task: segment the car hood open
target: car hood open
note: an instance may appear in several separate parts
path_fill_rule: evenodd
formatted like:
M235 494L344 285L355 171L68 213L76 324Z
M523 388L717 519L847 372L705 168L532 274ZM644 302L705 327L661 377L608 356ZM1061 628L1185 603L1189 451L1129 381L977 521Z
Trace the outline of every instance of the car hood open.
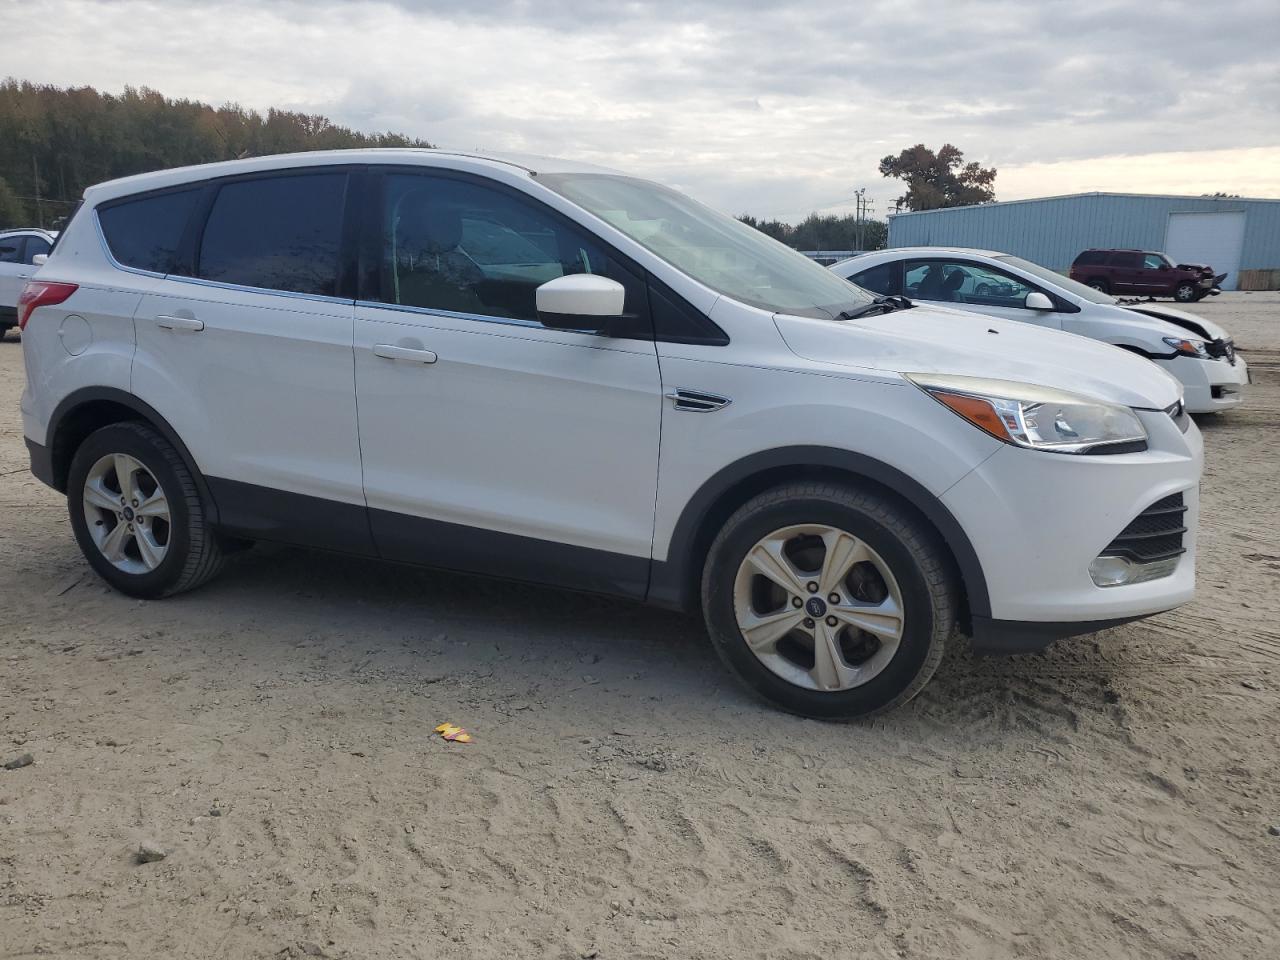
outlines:
M1181 384L1154 363L1124 350L1083 337L1028 325L944 308L919 306L911 309L849 321L822 320L778 314L774 320L786 345L801 358L838 365L898 373L937 373L1000 379L1044 385L1134 407L1163 410L1181 397Z

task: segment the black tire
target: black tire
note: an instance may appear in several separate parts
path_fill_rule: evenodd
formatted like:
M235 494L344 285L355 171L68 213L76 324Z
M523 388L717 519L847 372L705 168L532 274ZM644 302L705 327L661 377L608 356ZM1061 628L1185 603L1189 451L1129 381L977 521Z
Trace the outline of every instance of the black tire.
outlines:
M74 536L91 567L112 586L126 595L147 599L156 599L196 588L220 572L224 559L218 536L207 521L207 513L192 474L173 446L150 426L137 422L123 422L104 426L87 437L73 456L68 478L68 508ZM126 454L141 462L162 487L169 505L168 550L155 569L144 573L130 573L116 567L103 554L89 533L83 502L85 481L91 468L103 455Z
M1109 282L1099 278L1088 280L1087 285L1092 288L1104 294L1110 294Z
M1194 302L1197 298L1198 286L1189 282L1183 282L1176 287L1173 296L1176 301L1182 303L1187 303Z
M852 719L887 711L911 699L928 683L943 657L946 642L955 630L957 590L949 556L937 537L907 509L878 494L839 484L807 481L783 485L760 494L738 509L727 521L708 552L702 579L702 602L705 621L713 645L723 662L748 688L768 702L788 712L819 719ZM771 533L793 524L829 524L862 540L889 564L901 591L904 613L903 634L896 652L881 672L860 686L837 692L813 690L791 683L765 666L744 641L734 610L734 585L738 570L749 549Z

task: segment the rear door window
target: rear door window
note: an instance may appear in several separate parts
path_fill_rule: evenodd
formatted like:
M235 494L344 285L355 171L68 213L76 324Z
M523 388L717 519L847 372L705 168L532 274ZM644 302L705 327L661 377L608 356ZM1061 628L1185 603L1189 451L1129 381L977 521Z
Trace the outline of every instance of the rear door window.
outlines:
M1133 269L1139 268L1141 264L1139 254L1134 252L1117 252L1110 255L1108 265L1114 267Z
M348 176L346 172L294 174L228 182L221 186L211 207L200 244L196 274L200 278L223 283L312 295L336 296L341 253L343 216Z
M855 274L848 278L855 284L866 289L882 295L898 294L897 281L899 264L895 261L875 266Z
M167 274L174 270L174 261L187 223L200 195L202 187L187 189L110 202L98 209L98 219L111 254L118 263L141 270Z

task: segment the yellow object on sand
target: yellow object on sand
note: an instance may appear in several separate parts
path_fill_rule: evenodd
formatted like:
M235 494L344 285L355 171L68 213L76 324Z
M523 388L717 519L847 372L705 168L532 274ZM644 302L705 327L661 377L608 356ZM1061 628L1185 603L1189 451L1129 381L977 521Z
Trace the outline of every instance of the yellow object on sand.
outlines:
M451 723L446 722L439 725L435 728L435 732L439 733L443 739L454 742L467 743L473 742L472 736L462 728Z

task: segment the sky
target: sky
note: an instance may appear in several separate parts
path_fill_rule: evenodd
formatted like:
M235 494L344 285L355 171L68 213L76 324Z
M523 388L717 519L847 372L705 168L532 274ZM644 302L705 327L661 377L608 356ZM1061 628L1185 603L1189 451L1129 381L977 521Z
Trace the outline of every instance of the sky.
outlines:
M915 144L956 144L969 159L997 167L998 200L1090 191L1280 196L1280 4L1274 0L1108 2L1104 0L863 0L859 3L582 0L492 0L469 4L451 0L0 0L5 50L0 74L55 85L90 85L111 92L142 85L178 98L319 113L362 131L396 130L450 148L527 152L590 161L660 180L729 213L797 221L810 212L849 213L854 190L863 186L881 216L903 189L878 174L879 158Z

